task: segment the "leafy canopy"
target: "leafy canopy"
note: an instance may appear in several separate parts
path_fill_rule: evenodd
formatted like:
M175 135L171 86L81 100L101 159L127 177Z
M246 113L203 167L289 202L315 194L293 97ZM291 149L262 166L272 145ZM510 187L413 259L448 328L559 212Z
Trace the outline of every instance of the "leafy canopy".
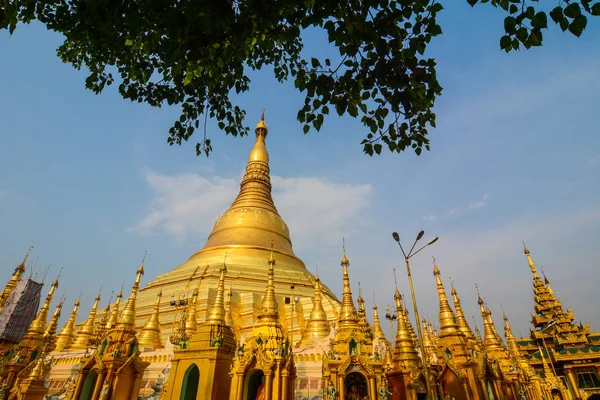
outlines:
M181 105L181 115L169 130L168 142L172 145L187 141L203 123L204 138L196 145L196 152L209 154L211 146L206 134L206 118L214 118L225 134L244 135L250 130L244 123L246 112L233 102L235 95L249 90L248 72L270 66L279 81L292 80L295 86L305 97L304 105L296 115L306 134L314 127L318 132L328 114L349 115L360 120L366 128L363 150L369 155L380 154L385 145L392 153L411 148L418 154L429 147L428 130L435 125L434 101L443 89L437 79L435 59L425 55L427 47L434 37L442 34L442 27L436 22L444 0L214 0L4 0L0 5L0 27L12 33L19 23L38 20L54 31L62 33L66 39L57 51L61 59L79 69L84 67L90 70L85 86L98 94L117 81L120 94L125 98L159 107L164 104ZM500 39L500 47L507 52L542 45L542 31L548 28L548 17L564 31L580 36L586 27L588 15L600 16L600 0L562 0L552 9L540 9L539 5L549 6L550 0L467 0L468 4L487 3L504 11L504 34ZM302 32L306 29L322 29L340 54L335 59L302 56Z

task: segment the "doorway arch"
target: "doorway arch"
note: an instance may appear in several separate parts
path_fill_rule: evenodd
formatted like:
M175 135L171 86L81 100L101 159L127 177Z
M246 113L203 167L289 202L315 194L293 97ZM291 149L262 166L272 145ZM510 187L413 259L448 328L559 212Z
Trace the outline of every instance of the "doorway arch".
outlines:
M344 384L345 392L348 400L362 399L369 396L369 388L367 380L365 376L359 372L352 372L345 377Z
M594 394L589 397L588 396L588 400L600 400L600 394Z
M192 364L185 372L183 380L181 393L180 400L195 400L197 395L199 380L199 370L196 364Z
M259 389L262 385L264 394L264 372L259 369L253 369L247 373L244 383L244 391L243 400L256 400L259 393Z
M98 377L96 370L90 370L85 378L81 393L79 400L91 400L93 393Z

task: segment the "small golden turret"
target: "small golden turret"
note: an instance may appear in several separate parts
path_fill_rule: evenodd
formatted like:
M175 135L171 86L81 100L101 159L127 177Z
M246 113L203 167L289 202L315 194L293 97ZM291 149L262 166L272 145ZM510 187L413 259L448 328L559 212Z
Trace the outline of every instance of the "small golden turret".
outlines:
M436 347L430 333L428 329L426 318L422 318L423 340L423 342L428 364L433 363L434 353L435 355Z
M479 346L482 347L484 346L484 343L482 338L481 333L478 327L476 325L475 327L475 331L476 341Z
M393 358L396 368L406 369L410 369L420 364L420 359L407 325L407 321L405 315L402 305L402 297L396 287L395 295L394 296L396 308L396 312L398 319L395 345L393 354Z
M263 299L261 311L258 316L258 321L259 325L266 322L279 322L278 306L275 294L274 283L274 268L276 264L273 251L271 251L268 263L268 280L265 295Z
M378 313L378 308L376 303L374 300L373 305L373 337L385 342L387 342L387 340L383 331L380 324L380 321Z
M263 298L261 311L259 313L253 330L250 336L263 343L265 350L274 350L278 349L283 345L284 339L283 331L279 320L278 305L275 292L274 283L274 274L276 262L272 250L268 262L268 276L265 294Z
M217 287L217 291L214 304L209 313L207 319L207 323L215 325L221 325L226 324L226 314L224 300L224 294L225 290L224 286L225 276L227 269L225 264L223 264L220 269L220 274L219 281Z
M504 326L505 336L508 347L509 353L512 358L517 361L520 361L522 356L517 341L513 335L513 334L507 317L505 313L503 317L504 319Z
M61 351L66 348L70 346L75 336L75 326L78 309L80 305L80 300L78 299L75 303L71 314L69 318L57 337L56 347L55 351Z
M30 340L42 339L47 326L48 316L49 311L53 296L58 285L58 277L52 284L50 289L46 297L45 301L36 317L29 327L24 337L23 336L23 341Z
M412 338L414 346L417 348L419 347L419 344L417 336L414 328L410 319L409 314L408 307L407 309L405 302L404 304L404 308L403 313L404 311L404 316L410 337Z
M162 290L160 290L157 295L152 314L146 322L138 336L138 342L141 349L146 348L159 349L164 347L161 336L161 328L159 319L160 305L162 294Z
M434 258L434 268L433 273L436 278L437 287L439 303L439 312L440 334L440 338L456 335L458 331L458 325L454 313L449 304L443 284L441 278L439 269Z
M20 280L26 268L26 262L29 255L33 246L31 246L27 252L23 260L16 268L11 278L7 283L4 289L0 295L0 311L1 311L10 295L15 288L17 284Z
M524 253L527 257L530 268L533 275L538 277L534 262L533 261L530 255L530 252L528 248L523 243L524 247Z
M322 304L322 288L318 272L315 277L314 286L314 303L310 315L310 317L302 336L302 340L309 341L313 338L321 339L328 336L331 328L327 319L327 316Z
M100 300L101 300L100 291L96 297L87 319L75 337L69 348L77 350L81 349L85 349L88 347L90 339L93 337L94 331L95 320Z
M123 294L121 289L117 296L115 303L112 308L111 312L106 325L106 329L111 329L117 324L118 320L120 304Z
M358 325L361 330L365 336L370 339L372 338L372 332L366 317L366 311L364 298L362 296L362 290L359 283L359 295L357 299L357 304L358 302L359 308L357 314L358 321Z
M478 296L478 302L482 316L484 327L484 337L483 341L487 350L492 350L497 349L503 347L500 341L494 325L490 310L484 305L484 301Z
M233 292L231 286L229 290L227 293L227 298L225 308L226 311L225 316L226 325L233 329L235 325L233 318L232 309L232 302Z
M474 335L467 321L462 308L461 303L456 290L454 286L453 282L451 283L452 288L451 292L456 313L456 318L459 330L464 334L467 340L474 341L476 340Z
M48 324L44 333L44 336L55 336L57 332L57 330L58 322L60 317L63 304L63 299L61 299L57 305L54 313Z
M358 323L357 312L354 304L350 287L348 268L350 264L344 249L343 257L341 261L341 265L343 268L343 293L342 302L338 318L338 324L340 330L347 327L352 328Z
M201 279L198 286L193 290L192 297L188 304L186 308L185 331L186 335L189 337L196 333L198 325L196 317L198 297L199 297L199 288Z
M122 329L135 330L136 308L136 303L138 291L140 286L141 278L144 273L144 260L138 269L135 281L132 287L130 296L129 297L118 321L116 326Z

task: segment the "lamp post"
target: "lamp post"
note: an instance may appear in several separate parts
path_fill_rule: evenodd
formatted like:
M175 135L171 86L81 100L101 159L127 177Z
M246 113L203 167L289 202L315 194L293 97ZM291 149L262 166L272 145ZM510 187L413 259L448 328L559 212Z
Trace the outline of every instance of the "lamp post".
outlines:
M410 267L409 260L411 258L426 247L436 242L440 238L436 237L432 238L430 241L415 251L414 250L418 241L421 240L424 235L424 231L422 229L418 234L409 252L405 252L400 242L400 235L396 232L392 233L393 238L398 244L404 257L411 294L414 311L419 338L419 342L421 350L423 366L423 371L426 382L426 387L428 398L433 399L434 397L430 387L429 374L425 352L423 336L414 289Z

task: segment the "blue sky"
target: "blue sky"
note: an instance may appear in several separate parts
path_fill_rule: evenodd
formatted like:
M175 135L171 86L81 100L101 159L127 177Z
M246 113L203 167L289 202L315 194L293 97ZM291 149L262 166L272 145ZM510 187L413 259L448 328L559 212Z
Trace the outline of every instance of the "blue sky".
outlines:
M359 144L366 130L350 117L328 119L320 132L304 136L295 116L304 99L290 84L278 84L268 71L253 73L252 91L239 97L238 103L248 110L248 124L253 128L265 106L276 204L290 228L296 252L337 293L341 293L341 239L344 235L351 264L351 278L355 291L360 280L366 300L374 291L380 308L393 302L392 268L397 268L399 290L408 293L406 274L390 232L398 230L406 243L421 229L429 236L440 235L440 241L413 259L413 272L418 302L425 315L435 320L438 310L431 258L435 255L448 291L453 279L467 314L481 324L474 283L488 302L500 329L502 305L518 335L527 334L532 303L531 275L520 244L523 239L566 306L573 307L577 318L600 330L598 282L598 238L600 234L600 140L598 130L597 94L600 90L600 55L596 47L600 37L600 24L593 20L580 40L553 28L545 34L545 47L505 55L498 45L502 31L502 14L487 5L470 9L466 2L449 2L440 16L444 33L431 47L444 91L437 104L438 129L431 134L432 150L418 157L411 153L367 157ZM167 130L178 115L177 107L157 109L120 99L115 87L98 96L84 89L85 73L60 62L55 53L60 37L35 24L19 27L12 37L2 31L0 42L4 62L0 64L0 263L0 280L6 281L32 241L38 271L50 264L49 281L64 267L59 293L66 295L68 310L83 289L83 309L88 310L99 287L103 284L104 301L123 285L130 286L146 249L146 281L177 266L202 247L215 220L233 200L254 137L226 138L211 121L208 128L215 152L208 159L195 156L194 143L172 148L166 144ZM324 55L330 50L312 34L306 47Z

